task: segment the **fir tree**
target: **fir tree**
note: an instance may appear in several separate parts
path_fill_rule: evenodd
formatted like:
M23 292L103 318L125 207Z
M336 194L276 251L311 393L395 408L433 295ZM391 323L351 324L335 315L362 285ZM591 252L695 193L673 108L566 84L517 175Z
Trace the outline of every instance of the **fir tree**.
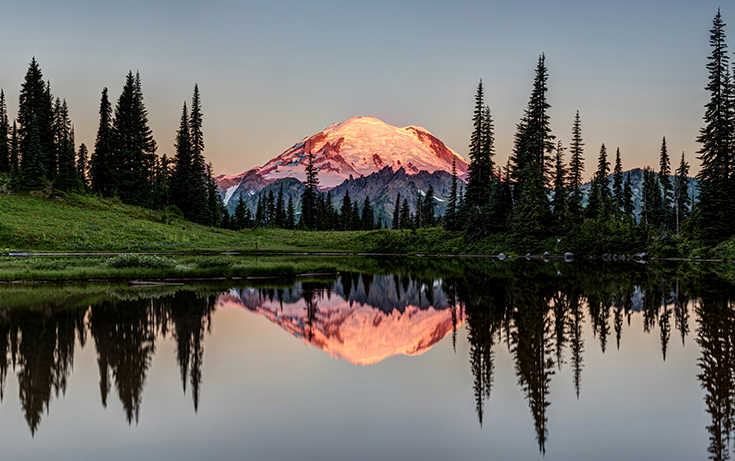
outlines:
M18 174L20 170L20 153L19 140L17 128L17 124L14 120L10 141L10 168L11 173Z
M150 185L155 158L156 143L153 139L152 132L148 125L148 113L144 106L140 76L129 71L126 77L126 81L115 109L115 117L111 129L113 191L126 203L142 206L151 206L151 189Z
M283 184L280 184L279 191L277 195L276 203L275 208L275 223L276 227L281 228L285 227L285 216L286 212L285 207L283 192Z
M697 206L696 218L700 236L706 243L715 244L733 235L733 218L730 179L732 175L733 155L732 150L733 116L728 95L730 91L729 58L726 49L724 25L719 9L714 19L709 42L712 48L712 52L708 59L709 81L705 89L710 92L710 100L705 106L704 125L697 140L702 146L698 152L702 165L698 175L699 183L699 200Z
M28 143L25 151L23 155L23 165L21 171L21 180L24 186L30 190L39 189L44 186L44 170L42 162L41 145L39 130L36 123L37 117L33 113L28 129Z
M186 102L184 102L181 115L179 128L176 133L175 144L174 169L171 180L171 187L175 192L172 197L174 205L179 208L184 215L189 220L194 220L197 215L196 210L193 211L190 194L191 182L195 180L192 164L189 119Z
M213 167L212 163L209 163L206 168L207 204L209 220L206 224L215 227L220 227L223 211L225 207L221 197L217 189L217 184L213 176Z
M156 160L154 169L153 186L153 197L152 202L156 208L164 209L172 204L171 199L171 188L172 170L171 166L174 160L168 158L165 153L161 158Z
M600 200L600 209L597 218L601 220L608 220L612 214L613 208L613 204L611 192L609 186L609 180L608 176L610 171L610 164L607 159L607 152L603 142L598 159L598 168L594 180L599 188Z
M207 181L208 181L207 165L204 156L204 138L202 129L203 123L203 117L200 96L197 84L195 84L194 92L192 98L191 109L189 119L189 139L191 154L191 166L188 195L191 214L191 220L202 223L208 223L211 219L211 200L209 200L210 205L208 205L208 198L211 197Z
M301 201L302 205L302 212L299 224L299 228L306 230L315 230L317 225L316 204L316 200L318 192L318 178L316 169L314 166L314 154L310 151L308 155L308 163L306 167L306 187L303 193Z
M88 150L85 144L83 142L79 148L77 156L77 169L80 180L84 189L89 188L88 169Z
M623 193L623 212L627 218L634 218L635 205L634 204L632 186L630 173L629 171L625 181Z
M400 214L401 218L401 228L406 229L414 227L414 218L411 213L408 201L406 198L404 198L401 206L401 210Z
M622 164L620 154L620 149L616 148L616 157L613 178L614 209L616 215L622 212L623 206L625 200L624 193Z
M670 179L671 172L670 161L667 149L665 136L662 141L660 156L659 182L661 187L661 224L664 229L672 229L676 227L674 221L673 202L674 198L673 189Z
M401 230L401 198L400 193L398 193L394 207L393 219L392 224L392 230Z
M570 194L569 207L570 213L573 218L579 221L582 215L582 205L583 195L581 190L582 180L582 175L584 168L583 148L584 144L581 135L581 122L578 110L573 123L572 136L572 142L570 146L569 181Z
M433 187L434 186L430 185L426 193L422 206L421 210L423 225L425 227L432 227L435 225L434 218L435 207L436 205L434 197L435 192Z
M452 171L452 184L447 208L445 215L445 226L449 231L457 230L457 224L458 180L456 166L456 158L453 158Z
M563 153L564 149L560 140L557 145L555 157L554 190L554 197L552 201L552 218L557 225L561 224L566 214L568 206L568 196L566 186L565 188L567 174L563 158Z
M368 196L366 196L363 203L361 218L362 226L362 230L368 231L373 230L374 224L374 213Z
M341 214L341 221L340 226L342 230L346 231L351 230L351 221L352 203L351 199L349 195L349 191L346 191L342 201Z
M419 228L423 227L423 218L424 216L422 212L423 208L423 203L422 196L419 194L417 198L416 204L415 206L416 212L414 217L415 219L414 227Z
M286 220L285 225L286 229L294 229L295 225L295 208L293 202L292 196L289 196L287 208L286 213Z
M111 163L113 160L111 156L111 138L112 116L112 107L109 101L107 88L103 88L99 112L100 120L96 138L94 150L90 160L89 173L92 191L106 197L111 196L113 192L111 186L112 181L111 172Z
M689 185L689 166L685 159L683 151L680 165L676 172L675 180L673 189L674 189L675 231L678 236L680 232L681 223L685 220L689 218L689 211L691 204L690 198L688 193Z
M486 150L485 142L484 99L484 92L482 80L480 80L477 87L473 117L473 130L471 134L469 149L470 164L468 170L468 175L466 201L467 206L480 206L485 203L483 199L486 179L489 175L489 171L485 170L486 162L483 156Z
M71 122L69 118L66 100L61 103L57 100L55 115L56 155L58 167L58 172L54 180L54 187L58 189L67 191L76 189L79 184L79 179L75 159L75 148L73 144Z
M246 227L245 219L245 215L247 207L244 201L240 195L239 197L236 206L235 205L233 224L234 222L234 230L240 230Z
M546 97L548 73L545 63L545 57L543 53L539 58L531 97L524 115L523 119L519 125L518 148L514 160L518 172L517 177L522 181L519 202L516 207L516 214L514 220L514 233L523 239L531 239L525 242L532 244L545 233L546 226L549 221L550 209L546 189L547 166L550 152L554 149L553 138L550 128L550 119L548 113L549 105Z
M266 210L269 227L275 227L276 203L275 196L272 189L267 193L267 205Z
M0 91L0 173L8 173L11 171L10 148L10 128L7 110L7 106L3 90Z
M18 126L19 147L21 159L21 168L25 170L31 168L34 174L41 173L51 179L55 176L56 168L56 160L54 154L54 144L52 124L53 109L49 91L43 77L40 67L34 57L30 64L21 88L17 118ZM31 146L31 124L36 131L38 139L34 146ZM26 158L36 156L41 167L39 168L35 165L36 159ZM24 178L28 177L32 172L24 172Z

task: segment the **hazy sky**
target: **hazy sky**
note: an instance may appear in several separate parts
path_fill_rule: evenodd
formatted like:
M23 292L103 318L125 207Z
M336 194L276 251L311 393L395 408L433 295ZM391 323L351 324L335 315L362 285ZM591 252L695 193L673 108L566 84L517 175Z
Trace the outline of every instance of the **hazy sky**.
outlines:
M395 126L422 125L466 158L476 83L482 77L494 119L498 162L506 162L516 125L527 103L539 54L545 52L549 74L552 132L568 146L574 114L580 110L586 158L586 178L593 174L600 145L604 142L612 154L620 146L624 168L656 164L663 135L676 166L683 150L696 172L699 167L696 138L708 96L705 90L709 31L719 3L710 0L589 2L585 1L319 1L151 1L101 2L97 0L47 1L5 2L0 22L0 86L8 96L10 117L15 117L20 86L32 56L36 57L56 96L67 99L78 142L94 145L101 89L108 86L114 106L128 70L140 70L145 101L160 154L174 152L173 141L184 100L190 101L195 81L199 84L203 102L206 157L215 164L215 173L237 173L265 163L303 138L356 115L371 115ZM735 26L735 8L723 6L723 20ZM735 49L735 28L729 27L731 51Z

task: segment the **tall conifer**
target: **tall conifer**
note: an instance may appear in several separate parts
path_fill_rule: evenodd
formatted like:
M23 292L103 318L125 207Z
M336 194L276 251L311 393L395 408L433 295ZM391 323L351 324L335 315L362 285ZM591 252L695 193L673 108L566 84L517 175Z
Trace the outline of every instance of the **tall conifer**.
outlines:
M77 169L80 181L81 181L83 188L89 187L88 168L88 150L85 144L83 142L79 148L77 156Z
M619 147L616 150L616 156L613 177L613 198L615 215L619 215L622 211L625 199L624 194L623 173Z
M684 153L683 151L680 164L676 171L674 186L674 205L675 231L678 236L680 232L681 223L685 220L689 218L689 212L691 204L690 198L688 193L689 185L689 166L685 159Z
M706 242L711 244L719 242L731 236L735 230L732 225L733 220L732 205L730 190L730 179L732 175L733 155L732 149L733 117L727 96L731 85L729 71L729 58L725 41L724 24L719 9L714 19L709 41L712 51L708 59L709 81L705 89L710 92L710 100L705 106L704 125L697 140L702 146L698 152L702 165L698 175L699 183L699 200L697 206L697 221L700 237Z
M579 111L576 112L572 130L572 141L570 147L569 178L570 197L569 206L571 216L578 221L581 220L583 195L581 190L584 168L583 148L584 144L581 135L581 123Z
M192 167L192 161L189 122L189 117L186 102L184 102L181 115L179 128L177 131L175 141L174 171L172 175L171 185L174 192L172 196L173 204L178 207L188 220L192 220L201 215L201 210L194 210L191 201L191 192L192 182L197 180Z
M99 112L100 118L94 149L90 160L89 173L92 191L107 197L112 195L111 164L113 160L111 150L112 107L108 97L108 91L105 87L102 92Z
M209 195L207 181L207 166L204 155L203 116L200 95L197 84L193 92L189 121L190 130L189 133L190 138L191 160L191 165L188 195L189 197L192 221L205 223L211 219L211 212L206 211L212 207L207 205Z
M3 90L0 90L0 173L8 173L11 171L10 150L10 128L5 97Z
M398 193L396 199L394 207L393 217L392 224L392 230L401 230L401 198L400 193Z
M670 161L667 149L665 136L662 141L660 156L659 182L661 187L661 224L664 229L675 229L673 203L674 199L673 194L673 186L670 179L671 171Z
M24 182L30 180L30 174L40 174L52 179L56 171L56 164L53 151L52 105L40 67L34 57L31 62L22 85L19 97L19 107L17 117L18 127L19 147L21 159L21 170L29 170L23 173ZM32 144L31 128L35 129L37 138ZM41 183L42 177L31 181L37 188Z

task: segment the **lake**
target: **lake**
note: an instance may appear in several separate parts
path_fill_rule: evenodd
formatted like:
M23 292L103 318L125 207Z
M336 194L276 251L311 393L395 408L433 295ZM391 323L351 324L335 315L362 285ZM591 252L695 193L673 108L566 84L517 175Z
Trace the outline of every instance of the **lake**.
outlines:
M0 284L0 456L4 459L192 459L323 460L428 459L579 460L636 459L659 460L728 459L735 412L735 270L724 264L659 264L471 259L369 259L370 270L288 280L268 279L132 289L125 284Z

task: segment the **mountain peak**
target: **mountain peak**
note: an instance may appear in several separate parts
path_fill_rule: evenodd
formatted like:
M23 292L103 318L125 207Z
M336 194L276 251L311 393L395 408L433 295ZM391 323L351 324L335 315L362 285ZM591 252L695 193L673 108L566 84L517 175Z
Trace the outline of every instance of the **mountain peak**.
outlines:
M352 175L354 177L365 176L389 167L394 171L402 168L409 174L415 174L422 170L432 173L438 170L451 171L453 159L456 160L458 174L462 175L467 172L468 164L462 157L425 129L419 126L395 127L371 116L359 116L331 125L321 132L304 139L264 165L258 172L269 181L289 176L305 181L305 171L310 151L314 156L314 164L319 174L320 185L328 188L336 186Z

